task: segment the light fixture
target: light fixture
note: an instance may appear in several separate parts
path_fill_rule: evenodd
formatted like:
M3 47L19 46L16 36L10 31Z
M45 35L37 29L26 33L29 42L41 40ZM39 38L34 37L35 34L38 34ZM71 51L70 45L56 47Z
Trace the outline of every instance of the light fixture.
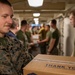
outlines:
M35 24L39 24L39 18L34 18L34 20Z
M34 18L35 17L39 17L40 15L40 13L33 13Z
M36 25L40 23L39 22L38 20L36 21L35 22Z
M38 21L40 19L38 18L34 18L34 21Z
M28 0L28 2L29 6L34 7L39 7L43 5L43 0Z

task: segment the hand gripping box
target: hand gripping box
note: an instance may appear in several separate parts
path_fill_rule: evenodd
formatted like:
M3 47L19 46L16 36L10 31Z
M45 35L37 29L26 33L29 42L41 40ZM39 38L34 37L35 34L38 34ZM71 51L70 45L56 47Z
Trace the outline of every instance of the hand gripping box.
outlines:
M58 56L46 55L38 54L30 63L23 68L23 74L26 75L75 75L75 57L62 56Z

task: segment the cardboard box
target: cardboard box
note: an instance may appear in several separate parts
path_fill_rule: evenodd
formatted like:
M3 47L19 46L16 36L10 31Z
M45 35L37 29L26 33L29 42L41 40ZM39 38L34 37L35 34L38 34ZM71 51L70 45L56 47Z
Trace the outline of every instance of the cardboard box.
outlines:
M24 75L75 75L75 57L69 57L63 56L59 56L45 55L39 54L27 65L25 65L27 66L23 68L23 71Z
M36 34L32 36L33 42L36 43L37 43L38 39L39 41L39 36L40 35Z

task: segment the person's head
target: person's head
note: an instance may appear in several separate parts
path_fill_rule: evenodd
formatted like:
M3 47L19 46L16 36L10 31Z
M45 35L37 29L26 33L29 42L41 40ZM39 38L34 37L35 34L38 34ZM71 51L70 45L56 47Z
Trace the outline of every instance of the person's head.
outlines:
M25 32L27 28L27 21L26 20L22 20L21 23L21 30L22 28Z
M46 31L50 30L50 25L45 25L45 29Z
M45 24L41 24L41 26L39 27L44 28L45 26Z
M8 32L9 32L10 27L12 23L12 21L13 11L12 6L8 0L0 0L0 37L3 36Z
M71 26L72 24L74 28L75 26L75 10L71 10L69 14L71 15L69 15Z
M27 29L25 30L28 30L28 32L31 26L28 24L27 25Z
M52 20L51 21L51 27L53 28L57 27L56 26L57 21L54 19Z
M13 22L11 26L10 27L10 31L11 31L16 34L19 30L19 22L17 18L13 18Z

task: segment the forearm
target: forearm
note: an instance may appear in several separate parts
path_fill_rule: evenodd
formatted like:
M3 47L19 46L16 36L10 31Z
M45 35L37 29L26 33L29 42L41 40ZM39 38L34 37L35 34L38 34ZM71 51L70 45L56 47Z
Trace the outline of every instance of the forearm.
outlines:
M54 45L52 44L50 44L48 50L48 52L52 52L50 51L52 50Z
M43 39L45 40L39 41L42 43L47 42L47 39Z
M55 39L51 39L50 46L49 44L48 52L50 53L53 48L55 43Z

